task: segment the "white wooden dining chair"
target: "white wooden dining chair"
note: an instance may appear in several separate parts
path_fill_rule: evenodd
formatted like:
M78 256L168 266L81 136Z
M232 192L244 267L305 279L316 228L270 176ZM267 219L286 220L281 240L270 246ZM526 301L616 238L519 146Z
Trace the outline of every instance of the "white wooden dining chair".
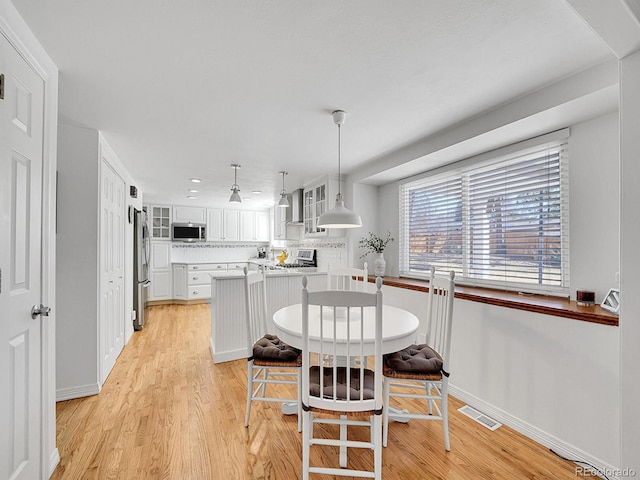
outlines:
M297 403L298 425L298 431L301 431L301 419L300 398L301 380L300 376L301 360L301 351L282 342L277 336L267 333L267 313L266 276L264 272L249 272L245 266L244 271L244 286L245 292L248 370L247 375L247 400L245 422L245 428L249 425L252 401L287 403ZM267 385L284 385L291 384L296 385L297 397L291 398L271 397L267 396Z
M302 393L303 427L302 478L307 480L310 473L364 477L380 479L382 466L382 295L381 289L382 279L377 279L375 293L336 290L309 292L307 288L307 278L303 276L302 305ZM310 465L310 452L311 446L339 446L339 467ZM347 448L364 448L374 450L373 469L369 471L348 467ZM327 432L314 437L314 425L320 424L339 425L339 438L326 438ZM348 426L369 427L370 431L367 440L348 440L347 430ZM373 329L373 369L367 369L363 360L365 354L365 343L372 344L371 333ZM364 309L373 309L373 322L365 328ZM319 360L327 356L332 357L329 363ZM309 315L313 308L318 315ZM344 367L358 363L358 367Z
M429 279L429 292L427 298L427 313L426 322L421 322L418 332L419 338L426 338L426 343L410 346L398 352L384 355L384 439L383 443L386 448L388 440L390 397L405 398L420 398L427 401L424 411L414 412L405 411L401 414L405 419L442 420L445 451L450 451L450 443L448 423L448 397L449 365L454 293L454 280L455 274L452 270L448 276L437 276L433 267Z
M330 262L327 269L327 290L368 291L368 265L365 261L363 268L359 269L354 267L335 266Z

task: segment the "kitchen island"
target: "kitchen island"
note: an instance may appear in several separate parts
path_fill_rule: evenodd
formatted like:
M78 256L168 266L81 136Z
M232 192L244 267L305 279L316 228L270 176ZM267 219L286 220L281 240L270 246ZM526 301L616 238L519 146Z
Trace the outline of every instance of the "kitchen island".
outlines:
M210 347L214 363L219 363L247 357L246 309L244 295L244 274L240 273L221 277L211 276L211 330ZM268 307L268 319L270 323L274 312L283 307L300 302L302 287L302 276L307 276L309 290L320 290L326 288L326 272L320 272L290 269L286 270L267 270L267 278L266 283Z

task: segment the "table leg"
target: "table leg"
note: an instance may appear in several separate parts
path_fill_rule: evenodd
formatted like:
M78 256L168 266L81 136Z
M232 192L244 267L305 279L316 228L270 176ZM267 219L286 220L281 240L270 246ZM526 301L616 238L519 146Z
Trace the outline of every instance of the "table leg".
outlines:
M298 410L298 405L295 401L290 403L283 403L281 407L281 410L284 415L292 415L297 414Z
M409 413L409 411L405 409L402 410L389 406L388 411L388 415L390 420L401 423L408 423L411 419L407 416Z

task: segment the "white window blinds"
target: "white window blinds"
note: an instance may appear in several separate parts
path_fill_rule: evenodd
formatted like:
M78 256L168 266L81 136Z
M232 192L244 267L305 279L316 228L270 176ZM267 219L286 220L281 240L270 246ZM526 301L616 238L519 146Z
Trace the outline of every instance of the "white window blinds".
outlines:
M420 278L433 266L438 270L455 270L457 283L526 291L559 294L566 294L568 289L568 172L566 144L556 144L545 148L512 155L507 159L486 162L435 177L423 179L401 186L400 193L400 265L401 275Z

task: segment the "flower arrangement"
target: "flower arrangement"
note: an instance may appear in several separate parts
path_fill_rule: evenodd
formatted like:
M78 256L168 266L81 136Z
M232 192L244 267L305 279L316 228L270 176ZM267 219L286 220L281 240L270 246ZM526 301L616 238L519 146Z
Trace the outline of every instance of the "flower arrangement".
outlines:
M389 230L385 239L371 232L369 232L368 236L363 238L359 240L359 247L365 249L366 253L359 258L364 258L370 253L383 253L388 243L394 240Z

